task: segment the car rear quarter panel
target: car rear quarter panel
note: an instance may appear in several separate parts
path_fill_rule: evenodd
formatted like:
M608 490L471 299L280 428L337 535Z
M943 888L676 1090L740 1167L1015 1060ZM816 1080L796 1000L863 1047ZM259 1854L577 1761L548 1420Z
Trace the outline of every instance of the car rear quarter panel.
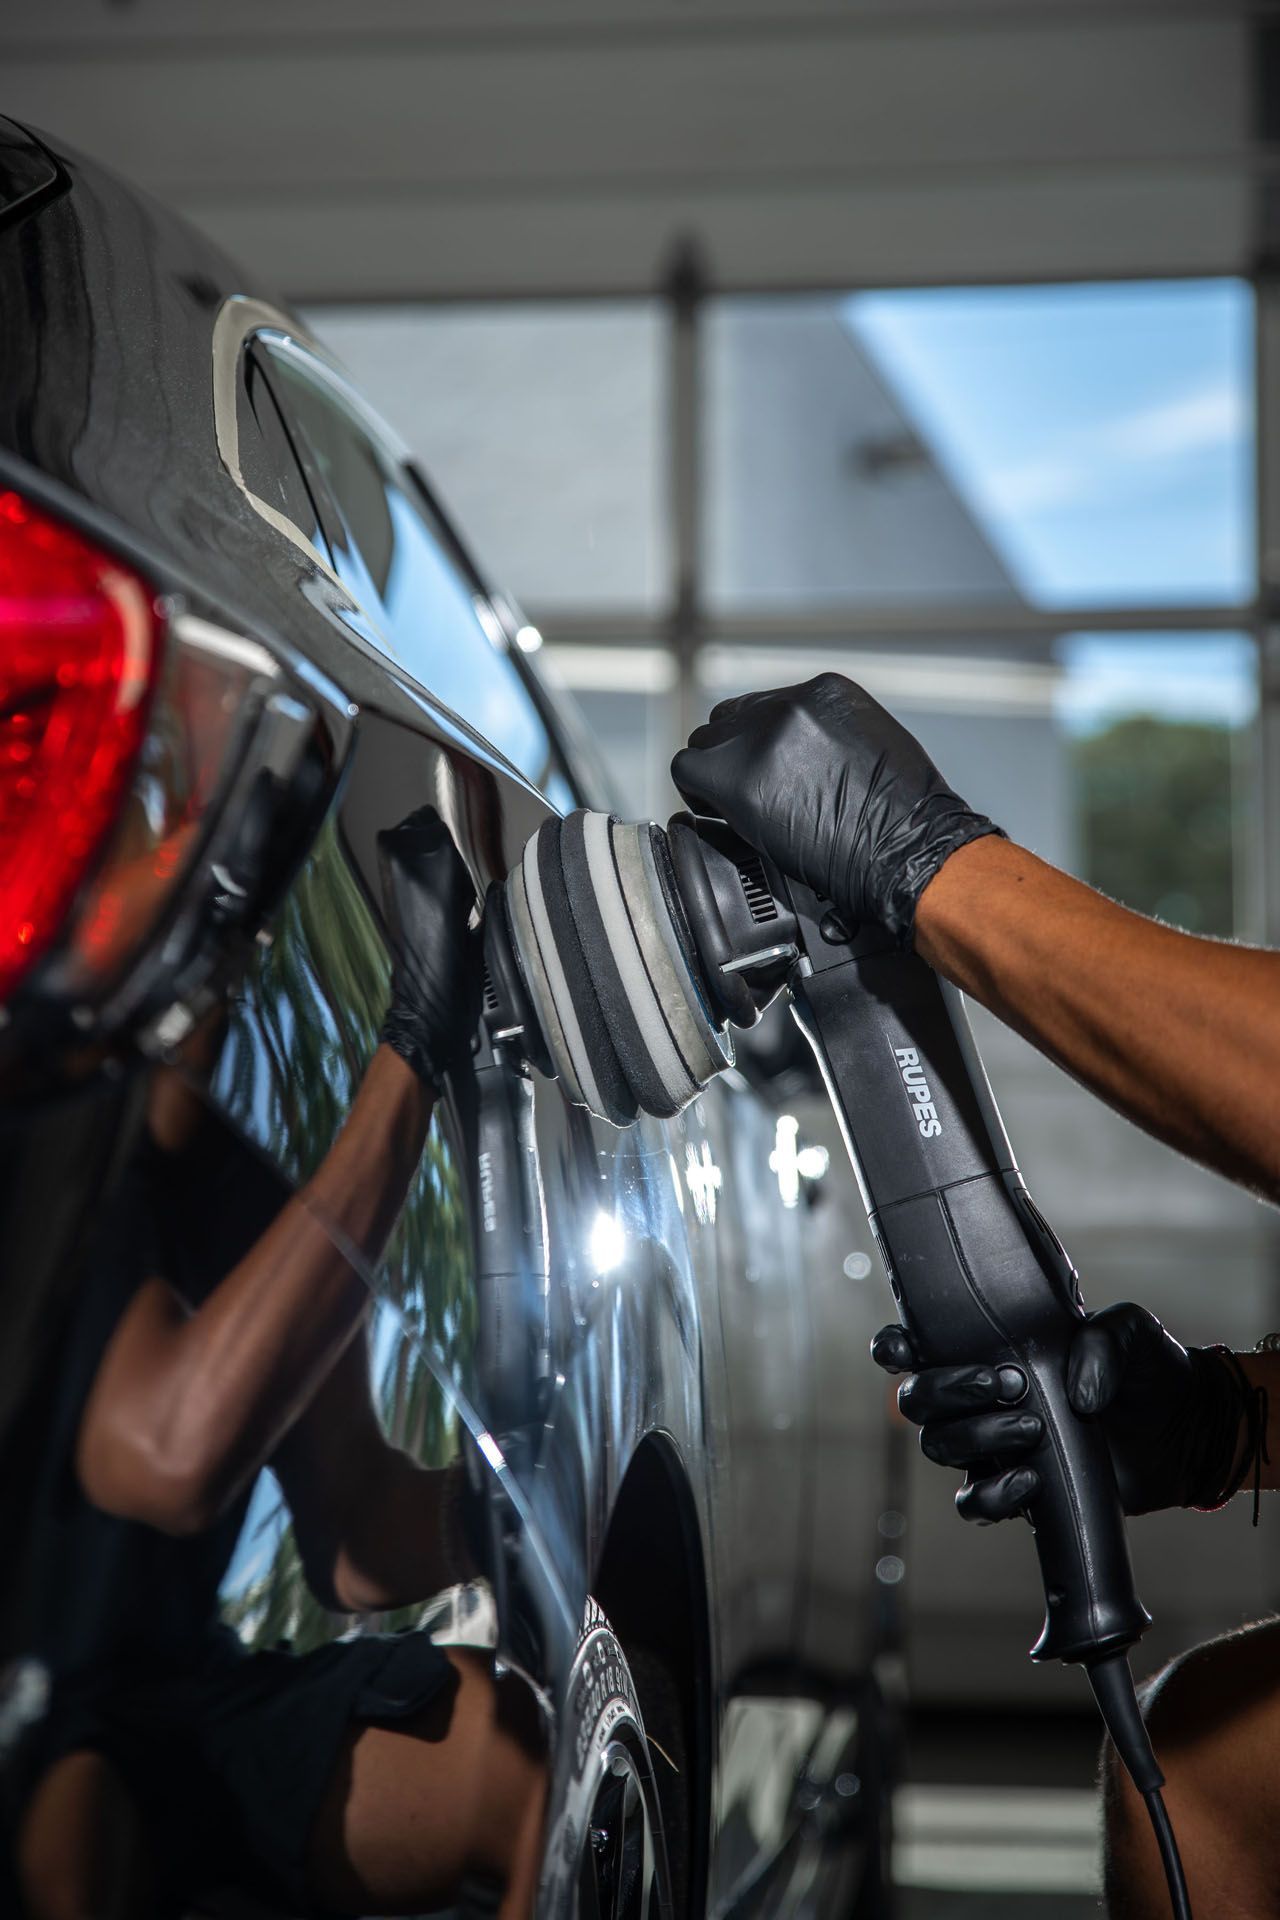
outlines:
M553 1084L536 1079L532 1097L551 1301L527 1335L536 1424L514 1422L483 1372L484 1317L502 1308L478 1272L467 1100L454 1093L423 1168L412 1219L386 1259L362 1274L374 1296L375 1397L401 1440L441 1451L457 1417L485 1437L528 1552L547 1681L561 1673L628 1463L645 1433L663 1433L689 1482L707 1571L716 1723L723 1735L750 1722L754 1675L803 1657L811 1533L812 1379L800 1215L783 1207L769 1162L774 1127L767 1107L734 1075L668 1126L644 1120L621 1135L567 1105ZM296 1190L333 1143L376 1040L390 967L378 907L375 834L429 800L444 816L481 892L513 862L546 807L471 731L390 664L338 583L294 544L269 532L216 455L210 349L218 309L243 287L234 267L182 223L72 155L63 156L70 189L0 235L0 482L14 484L118 546L187 607L273 649L302 677L318 674L351 704L354 742L340 797L258 947L228 994L222 1047L191 1083L216 1112ZM35 1197L57 1181L68 1242L97 1203L120 1149L122 1116L145 1102L146 1073L99 1089L71 1120L22 1122L23 1151L6 1159L5 1259L36 1240ZM285 1516L268 1486L255 1504L228 1598L255 1629L304 1603ZM14 1325L52 1324L69 1308L73 1265L50 1235L30 1269L45 1279L8 1303ZM779 1802L762 1824L781 1833L785 1809Z

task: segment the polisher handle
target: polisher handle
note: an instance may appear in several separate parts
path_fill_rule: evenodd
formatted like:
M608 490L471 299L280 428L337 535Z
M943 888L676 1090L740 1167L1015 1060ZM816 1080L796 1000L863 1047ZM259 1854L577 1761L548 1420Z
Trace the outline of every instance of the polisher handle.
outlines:
M1029 1381L1025 1405L1043 1419L1043 1437L1035 1453L1024 1458L1038 1473L1040 1489L1030 1508L1048 1611L1033 1658L1090 1662L1133 1643L1151 1622L1136 1593L1122 1511L1106 1442L1098 1428L1076 1417L1065 1395L1065 1357L1083 1312L1075 1271L1022 1183L960 1001L921 960L882 949L822 955L819 969L792 974L793 1007L820 1063L904 1323L927 1364L1016 1364Z

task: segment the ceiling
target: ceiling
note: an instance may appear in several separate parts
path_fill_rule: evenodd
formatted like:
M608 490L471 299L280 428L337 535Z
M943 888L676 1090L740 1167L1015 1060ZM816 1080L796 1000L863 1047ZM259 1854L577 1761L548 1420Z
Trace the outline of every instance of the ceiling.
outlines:
M1276 162L1258 130L1258 71L1274 10L1222 0L1011 0L983 5L957 0L315 0L8 0L0 19L2 110L70 140L180 207L247 264L294 298L599 294L645 291L661 283L678 248L692 242L713 284L752 288L1244 271L1257 256L1259 188Z

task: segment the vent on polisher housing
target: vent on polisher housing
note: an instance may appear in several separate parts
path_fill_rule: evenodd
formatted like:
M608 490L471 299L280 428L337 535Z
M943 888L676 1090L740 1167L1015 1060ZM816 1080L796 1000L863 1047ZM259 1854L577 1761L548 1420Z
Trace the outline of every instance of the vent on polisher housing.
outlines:
M494 989L490 972L487 964L483 967L482 980L482 996L483 1012L487 1015L494 1016L498 1013L499 1005L498 999Z
M767 882L762 861L755 855L746 861L738 864L737 869L751 918L757 924L765 924L778 919L778 905Z

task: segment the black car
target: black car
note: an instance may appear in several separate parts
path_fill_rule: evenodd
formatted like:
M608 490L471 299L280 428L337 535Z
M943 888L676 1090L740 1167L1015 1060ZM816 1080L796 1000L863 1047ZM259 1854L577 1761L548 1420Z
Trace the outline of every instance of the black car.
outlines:
M0 1419L5 1572L0 1610L0 1760L8 1900L19 1903L24 1811L67 1715L94 1712L126 1667L187 1736L210 1704L179 1707L191 1662L180 1565L218 1587L220 1646L276 1651L285 1681L317 1650L395 1634L398 1646L478 1644L533 1689L548 1742L550 1787L537 1912L598 1916L882 1912L883 1708L873 1677L901 1561L874 1582L884 1403L863 1358L875 1302L859 1305L839 1263L867 1238L852 1193L796 1171L797 1115L821 1111L785 1040L755 1046L675 1120L611 1128L471 1038L482 986L474 943L455 979L463 1031L425 1137L398 1173L392 1148L336 1196L326 1168L367 1084L402 961L390 872L406 831L463 864L476 908L550 810L609 805L588 749L514 643L519 616L479 578L421 472L299 320L179 219L60 145L0 120ZM368 1404L398 1456L457 1484L458 1578L356 1607L362 1588L317 1577L287 1458L292 1402L225 1498L183 1502L173 1462L158 1458L154 1504L129 1505L91 1419L129 1288L156 1274L192 1316L236 1273L274 1274L307 1234L318 1236L331 1286L357 1284ZM224 1911L217 1861L243 1911L289 1911L287 1891L254 1870L279 1788L261 1754L181 1893L190 1912ZM834 1319L818 1304L832 1281L850 1296ZM853 1400L867 1438L855 1446L840 1407ZM326 1439L339 1476L348 1437L339 1425Z

